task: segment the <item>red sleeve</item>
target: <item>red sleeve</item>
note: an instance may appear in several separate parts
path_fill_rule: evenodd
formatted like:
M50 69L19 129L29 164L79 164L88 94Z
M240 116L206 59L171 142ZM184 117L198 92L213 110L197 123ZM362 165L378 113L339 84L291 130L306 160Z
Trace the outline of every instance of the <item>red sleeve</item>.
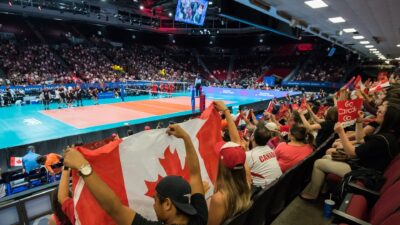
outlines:
M72 224L75 224L74 206L73 199L71 198L67 198L62 205L62 210L64 213L68 218Z

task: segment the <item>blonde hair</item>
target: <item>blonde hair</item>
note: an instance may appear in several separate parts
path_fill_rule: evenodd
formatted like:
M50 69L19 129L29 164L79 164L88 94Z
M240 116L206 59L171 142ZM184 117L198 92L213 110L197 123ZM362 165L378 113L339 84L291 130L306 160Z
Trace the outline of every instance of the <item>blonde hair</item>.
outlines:
M216 191L222 192L225 197L225 201L224 204L226 209L223 221L241 212L247 208L250 204L251 193L250 192L250 187L247 180L245 168L244 165L242 169L230 169L223 165L220 159L219 163L218 172L216 180Z

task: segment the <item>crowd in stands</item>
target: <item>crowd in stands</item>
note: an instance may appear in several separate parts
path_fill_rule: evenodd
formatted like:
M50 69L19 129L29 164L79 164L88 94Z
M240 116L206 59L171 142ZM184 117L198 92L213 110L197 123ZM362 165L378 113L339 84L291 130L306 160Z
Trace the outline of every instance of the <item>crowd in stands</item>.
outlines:
M63 44L55 48L49 46L44 44L30 44L26 43L22 44L14 42L0 42L0 58L1 68L6 75L6 79L1 84L20 85L47 84L61 84L83 82L91 83L124 81L127 80L158 80L188 82L193 82L195 78L201 71L198 66L194 65L193 58L186 58L181 61L175 61L172 54L166 51L162 51L154 46L145 46L136 44L132 46L122 47L114 47L110 45L103 40L98 38L91 38L91 42L75 45ZM111 67L116 65L122 67L122 70L116 70Z
M12 84L18 85L23 84L34 84L43 83L48 80L58 78L62 76L63 67L48 45L40 44L24 44L20 45L15 43L10 43L0 42L0 62L5 73L8 74L8 78Z
M296 77L295 80L301 81L305 81L328 82L339 82L343 79L346 74L345 73L345 69L344 65L337 61L333 60L329 61L327 61L310 63L305 66L305 68L302 68L299 73Z

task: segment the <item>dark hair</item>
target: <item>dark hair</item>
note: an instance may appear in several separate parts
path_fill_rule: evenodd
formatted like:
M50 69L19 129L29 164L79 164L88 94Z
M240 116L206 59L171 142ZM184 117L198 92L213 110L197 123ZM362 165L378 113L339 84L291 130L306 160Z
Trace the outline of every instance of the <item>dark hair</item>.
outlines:
M293 136L296 141L301 142L305 144L313 145L314 140L314 136L312 134L308 133L307 129L303 126L302 126L295 124L291 127L290 132L290 134Z
M338 111L337 107L330 107L327 112L327 114L325 120L327 120L331 121L335 123L338 121Z
M227 129L226 127L223 131L223 136L222 137L223 141L227 142L231 141L229 131L228 127Z
M293 112L293 119L295 123L299 124L303 124L302 119L301 121L300 113L296 110L294 111ZM306 120L309 120L310 119L310 115L307 111L304 116Z
M266 127L262 125L258 125L256 129L254 130L253 134L255 143L259 146L264 146L267 144L270 139L272 135L270 129L269 131Z
M389 98L390 99L400 99L400 84L391 84L391 85L388 89L386 93L385 99L383 100L386 100L390 102Z
M51 204L52 210L55 215L62 225L72 225L71 221L69 219L64 213L62 210L62 206L61 205L58 201L58 188L57 188L52 192L51 197Z
M163 204L166 200L167 198L158 194L157 192L156 194L159 200L160 204ZM190 216L186 214L178 208L176 207L175 206L176 210L176 216L183 215Z
M380 132L387 132L394 133L397 138L399 138L400 136L400 105L391 103L388 103L388 104L384 117L383 121L381 125Z
M38 156L36 160L37 163L42 165L45 164L47 156L46 158L46 155L41 155L43 156Z
M129 136L134 134L133 130L129 129L128 128L127 135Z

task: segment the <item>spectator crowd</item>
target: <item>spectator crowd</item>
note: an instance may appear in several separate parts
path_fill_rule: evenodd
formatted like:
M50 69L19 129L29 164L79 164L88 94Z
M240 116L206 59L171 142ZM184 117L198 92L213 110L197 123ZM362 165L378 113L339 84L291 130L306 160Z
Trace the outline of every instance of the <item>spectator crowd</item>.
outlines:
M103 209L119 224L203 224L216 225L221 224L250 207L253 195L278 179L310 155L334 133L337 139L329 143L331 147L322 158L315 161L310 183L299 196L307 202L317 199L324 190L325 174L334 174L342 178L348 173L361 167L383 172L399 152L400 130L400 84L398 79L391 79L391 85L378 93L363 91L356 88L352 91L341 89L333 95L316 100L306 96L299 98L288 98L280 101L273 99L266 110L258 115L251 109L240 108L238 114L233 114L222 101L215 101L214 106L221 116L221 137L224 141L214 146L220 157L215 191L206 204L205 191L201 178L198 159L188 134L178 124L168 125L167 133L183 140L191 179L189 183L177 176L166 176L157 185L154 207L159 223L151 223L133 210L123 205L113 192L96 173L81 153L73 148L68 148L64 155L65 170L63 170L59 187L55 194L59 198L55 203L61 209L55 212L53 219L64 224L75 224L73 204L68 189L68 185L70 170L79 170L89 190ZM359 112L354 125L345 128L338 120L338 102L358 98L363 101L363 106ZM58 163L62 157L58 155L49 155L45 157L34 155L32 147L24 158L25 172L42 164L52 174L51 163ZM358 159L351 163L344 159ZM189 193L189 199L185 197Z

